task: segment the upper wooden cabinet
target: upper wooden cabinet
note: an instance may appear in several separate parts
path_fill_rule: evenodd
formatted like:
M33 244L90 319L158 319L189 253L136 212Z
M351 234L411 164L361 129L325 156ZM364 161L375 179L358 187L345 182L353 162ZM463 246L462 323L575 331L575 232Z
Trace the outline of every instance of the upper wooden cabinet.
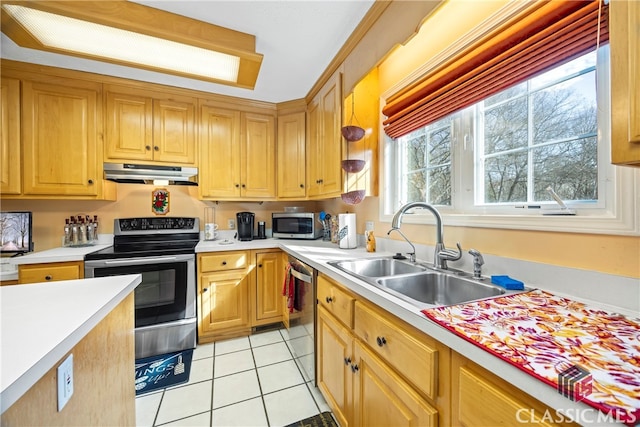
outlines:
M108 161L128 161L196 165L196 153L195 118L196 102L195 98L170 94L160 94L138 89L109 85L105 87L106 111L106 139L105 156Z
M227 200L261 200L276 198L275 154L275 119L273 115L237 111L204 105L201 108L200 139L201 161L199 185L200 197L204 199Z
M307 138L307 196L312 198L338 197L342 191L342 171L341 167L342 149L341 125L342 121L342 102L341 75L338 71L320 91L308 107Z
M42 81L26 80L22 82L22 118L23 180L23 196L80 196L92 198L112 198L103 191L110 184L104 182L102 175L102 123L101 84L97 83L50 77L43 77Z
M610 35L611 69L611 146L612 160L613 164L640 166L640 42L638 38L640 31L640 2L623 0L612 0L609 7L610 19L609 31Z
M299 112L283 115L278 117L277 171L277 192L278 198L289 199L304 199L306 195L306 161L305 112Z
M1 82L0 135L0 193L4 195L11 194L17 195L21 193L21 155L20 150L21 146L20 139L20 82L18 79L2 77Z

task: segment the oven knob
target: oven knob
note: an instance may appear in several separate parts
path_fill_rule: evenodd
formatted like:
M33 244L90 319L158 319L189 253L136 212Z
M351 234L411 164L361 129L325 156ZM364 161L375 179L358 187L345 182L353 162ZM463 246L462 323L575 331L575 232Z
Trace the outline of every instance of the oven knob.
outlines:
M179 218L178 220L177 218L177 223L178 227L176 228L181 228L179 229L185 228L185 222L183 218Z

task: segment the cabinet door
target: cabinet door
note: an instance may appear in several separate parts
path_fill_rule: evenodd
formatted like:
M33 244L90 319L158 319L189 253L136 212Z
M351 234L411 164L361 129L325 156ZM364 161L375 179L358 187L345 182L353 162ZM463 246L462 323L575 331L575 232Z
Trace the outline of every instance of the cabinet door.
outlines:
M617 164L640 165L640 41L638 35L640 27L640 3L636 1L613 0L609 5L610 23L609 27L610 37L611 67L611 145L612 163Z
M21 284L47 282L52 281L71 280L84 278L84 264L81 260L77 262L69 262L51 263L24 265L20 265L18 271L18 282Z
M149 161L153 159L153 100L149 97L113 92L106 92L106 135L105 150L107 159L114 160L142 160Z
M195 101L161 100L155 99L153 107L154 118L153 123L153 157L154 161L195 165L196 160L195 141Z
M0 194L21 194L21 166L20 151L21 147L20 134L20 83L18 79L2 77L1 81L0 136Z
M68 86L52 83L23 81L23 128L24 170L23 191L25 195L38 195L97 196L100 190L99 186L102 179L102 143L98 136L101 131L101 108L99 103L101 84L86 82L74 82Z
M355 361L353 365L354 375L353 383L354 425L359 426L391 426L395 427L406 426L438 426L438 412L423 399L402 379L364 347L356 342L355 347Z
M279 198L303 198L306 196L305 137L305 113L301 112L278 117L277 173L277 194Z
M273 116L251 113L241 113L242 130L241 179L241 193L243 197L252 198L274 198L276 194L275 185L276 181L275 170L275 120Z
M231 329L249 328L249 276L246 270L235 270L226 272L202 274L199 282L201 310L201 322L199 326L199 335L205 335Z
M342 104L341 75L338 73L324 88L321 96L322 122L322 177L322 194L325 196L338 196L342 191L342 171L341 167L342 151L341 122L342 124Z
M277 252L256 253L256 273L255 314L254 325L277 322L282 319L282 306L283 300L282 295L283 273L280 250Z
M200 139L200 153L199 190L201 198L238 198L240 194L240 112L206 106L201 108Z
M322 190L321 182L322 168L322 157L323 159L322 147L320 143L320 116L321 112L318 101L314 101L308 106L307 119L307 137L306 146L307 158L306 162L307 192L308 197L314 197L320 195Z
M318 386L322 391L325 398L340 426L345 427L353 425L351 412L352 400L352 377L351 366L353 359L353 340L350 331L334 320L332 315L322 306L318 307L317 326L317 378Z

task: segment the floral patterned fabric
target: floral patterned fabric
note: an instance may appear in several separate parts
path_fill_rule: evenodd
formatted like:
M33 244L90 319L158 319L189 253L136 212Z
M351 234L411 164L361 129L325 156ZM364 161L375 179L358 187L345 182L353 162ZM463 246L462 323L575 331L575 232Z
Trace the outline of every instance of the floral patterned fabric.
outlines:
M552 386L558 388L559 374L569 366L577 365L587 370L592 376L590 393L581 400L603 412L616 416L618 420L634 425L640 421L640 322L618 315L589 307L582 303L559 297L540 290L460 305L422 310L426 316L460 336Z

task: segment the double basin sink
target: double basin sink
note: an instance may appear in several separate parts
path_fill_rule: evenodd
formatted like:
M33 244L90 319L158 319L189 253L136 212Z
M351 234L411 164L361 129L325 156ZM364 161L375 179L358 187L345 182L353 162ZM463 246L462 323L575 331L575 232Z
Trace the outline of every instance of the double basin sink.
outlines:
M417 307L454 305L504 295L519 293L525 291L509 291L502 287L491 284L489 278L473 278L471 274L456 270L437 270L425 264L417 263L391 257L336 261L328 262L333 266L406 301Z

